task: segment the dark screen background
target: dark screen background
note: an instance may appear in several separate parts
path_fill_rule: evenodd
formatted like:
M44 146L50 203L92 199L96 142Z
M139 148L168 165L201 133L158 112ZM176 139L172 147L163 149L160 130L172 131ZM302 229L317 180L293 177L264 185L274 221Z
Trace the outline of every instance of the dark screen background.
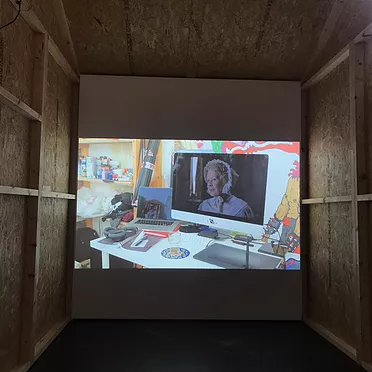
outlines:
M215 216L262 225L264 220L265 201L268 165L268 155L225 154L185 153L176 153L174 159L172 186L173 190L172 208L193 213ZM254 213L254 218L249 221L242 218L208 212L202 212L198 211L198 207L202 201L211 197L207 192L206 184L204 181L203 171L205 164L214 159L219 159L227 163L238 173L239 177L238 182L231 188L231 194L245 201L252 209ZM191 158L198 157L198 162L196 188L196 195L191 195L190 189L191 177Z

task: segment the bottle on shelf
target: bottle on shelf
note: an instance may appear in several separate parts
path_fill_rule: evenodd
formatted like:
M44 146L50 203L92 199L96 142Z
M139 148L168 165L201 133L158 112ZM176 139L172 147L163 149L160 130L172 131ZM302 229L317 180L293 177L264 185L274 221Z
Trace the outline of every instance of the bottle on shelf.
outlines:
M81 173L82 177L86 177L87 175L87 164L86 159L83 155L81 161Z

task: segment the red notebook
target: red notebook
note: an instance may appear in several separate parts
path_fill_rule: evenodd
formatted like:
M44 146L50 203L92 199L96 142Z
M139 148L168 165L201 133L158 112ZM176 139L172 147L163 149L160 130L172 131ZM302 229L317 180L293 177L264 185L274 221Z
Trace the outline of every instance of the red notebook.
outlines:
M143 230L139 230L136 234L122 241L120 244L124 249L132 250L133 251L146 252L161 240L166 237L163 233L159 232L147 231L145 229L145 240L142 242L147 242L133 248L132 244L134 241L140 234Z

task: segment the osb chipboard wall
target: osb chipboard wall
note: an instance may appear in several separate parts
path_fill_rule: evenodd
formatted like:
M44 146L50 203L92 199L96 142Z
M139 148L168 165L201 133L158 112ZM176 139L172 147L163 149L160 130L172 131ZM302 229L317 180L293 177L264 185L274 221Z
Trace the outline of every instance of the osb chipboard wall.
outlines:
M0 195L0 336L0 370L10 370L17 364L19 340L19 335L21 331L21 302L23 262L22 255L24 247L26 204L26 198L22 196L8 195ZM32 76L32 33L21 19L17 26L12 25L0 32L0 85L30 105L31 95L30 87ZM0 164L0 185L27 187L28 175L29 121L5 105L0 102ZM16 11L9 1L0 1L0 24L4 24L15 17Z
M310 205L309 222L309 281L308 286L309 296L307 317L315 321L352 346L355 346L355 330L353 270L352 234L351 217L351 203L330 203L326 204Z
M44 198L41 205L41 238L38 287L37 294L36 336L39 341L55 324L63 319L66 313L65 305L65 289L67 222L67 215L68 201L61 199L48 199ZM72 89L71 84L62 70L53 59L49 57L44 128L44 166L43 170L44 178L44 187L48 187L53 191L68 193L69 171L70 127L71 123L71 95Z
M372 21L372 17L371 4L369 0L344 0L337 3L341 3L341 12L337 19L332 33L325 47L323 47L321 51L313 62L311 71L307 71L309 72L308 76L303 76L303 81L304 81L321 68L325 64L345 47L349 42L366 28ZM333 1L334 5L337 1Z
M33 69L33 61L32 57L33 47L33 34L30 28L20 16L15 24L11 25L0 32L0 69L2 86L30 106L31 96L31 85ZM8 1L2 0L0 3L0 16L1 24L5 24L14 18L17 12L14 6Z
M268 79L299 80L315 46L331 8L329 0L296 0L267 1L255 0L246 1L234 0L227 1L179 0L160 1L148 0L97 0L93 2L86 0L63 0L71 27L71 31L81 72L88 74L106 74L181 77L255 78Z
M63 32L61 23L63 20L63 14L60 13L60 7L57 3L63 0L28 0L29 4L30 4L43 25L47 29L49 34L60 50L64 56L69 62L71 64L73 60L68 43L69 42L65 37Z
M17 362L18 344L21 327L20 318L21 310L22 270L23 267L22 254L24 244L25 224L25 197L21 196L0 195L0 291L0 371L5 370L10 370Z
M4 186L27 187L28 179L28 161L29 157L28 153L29 143L29 121L18 113L1 103L0 104L0 163L4 166L0 166L0 184ZM7 196L10 198L13 196Z
M27 197L12 195L0 195L0 217L2 222L0 226L0 371L11 371L19 362L20 337L22 328L21 320L22 303L23 259L25 254L26 214ZM38 341L60 321L66 316L65 299L65 290L67 210L68 201L64 199L43 199L41 205L41 219L42 229L41 233L40 272L37 290L36 321L36 341ZM52 180L49 184L51 191L68 192L70 135L71 97L71 86L68 78L49 54L48 90L47 92L45 130L45 180ZM21 16L16 22L0 32L0 85L31 107L31 97L33 78L33 33ZM0 184L28 188L29 174L30 126L39 124L30 122L4 104L0 104L0 163ZM9 0L0 0L0 25L6 24L16 16L16 10Z
M62 70L51 57L49 60L46 101L44 129L44 167L43 171L44 175L44 186L49 187L54 191L63 192L68 192L69 170L69 152L71 109L71 84Z
M353 262L351 203L327 203L329 204L309 205L309 274L308 278L309 301L307 317L315 321L352 346L356 347L354 302L355 296ZM309 177L309 188L310 198L351 195L351 187L350 156L351 144L349 118L349 76L348 61L345 61L321 81L309 90L308 95Z
M309 197L314 198L330 196L338 196L351 195L350 154L351 147L349 121L349 96L348 61L345 61L316 85L310 89L308 96L309 152Z
M22 19L19 19L19 23L8 27L1 31L0 36L0 85L25 102L30 104L31 98L31 83L33 66L32 55L32 33L29 28ZM28 177L28 165L29 125L28 120L8 107L0 103L0 163L8 165L0 167L0 184L10 186L27 187ZM16 11L9 1L3 1L0 1L0 24L3 24L14 18ZM18 47L22 44L22 48Z
M37 290L36 329L36 339L39 340L56 324L64 319L66 313L65 304L65 300L66 286L65 282L66 276L66 249L67 217L68 201L61 199L42 198L41 223L41 239L39 269L39 277Z

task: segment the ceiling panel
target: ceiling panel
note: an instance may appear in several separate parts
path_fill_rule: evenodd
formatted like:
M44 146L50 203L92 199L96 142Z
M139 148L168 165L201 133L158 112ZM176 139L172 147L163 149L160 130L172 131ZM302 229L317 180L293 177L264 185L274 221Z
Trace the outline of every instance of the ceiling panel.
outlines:
M333 3L339 0L151 0L63 0L70 25L81 73L113 74L124 75L225 78L300 80L303 76L315 67L314 54L323 28L332 8ZM350 21L350 15L342 13L336 27L342 27ZM354 32L354 28L349 26L345 35ZM339 34L337 28L331 36L335 38ZM356 0L365 5L369 0ZM350 12L355 11L355 6L350 6Z

